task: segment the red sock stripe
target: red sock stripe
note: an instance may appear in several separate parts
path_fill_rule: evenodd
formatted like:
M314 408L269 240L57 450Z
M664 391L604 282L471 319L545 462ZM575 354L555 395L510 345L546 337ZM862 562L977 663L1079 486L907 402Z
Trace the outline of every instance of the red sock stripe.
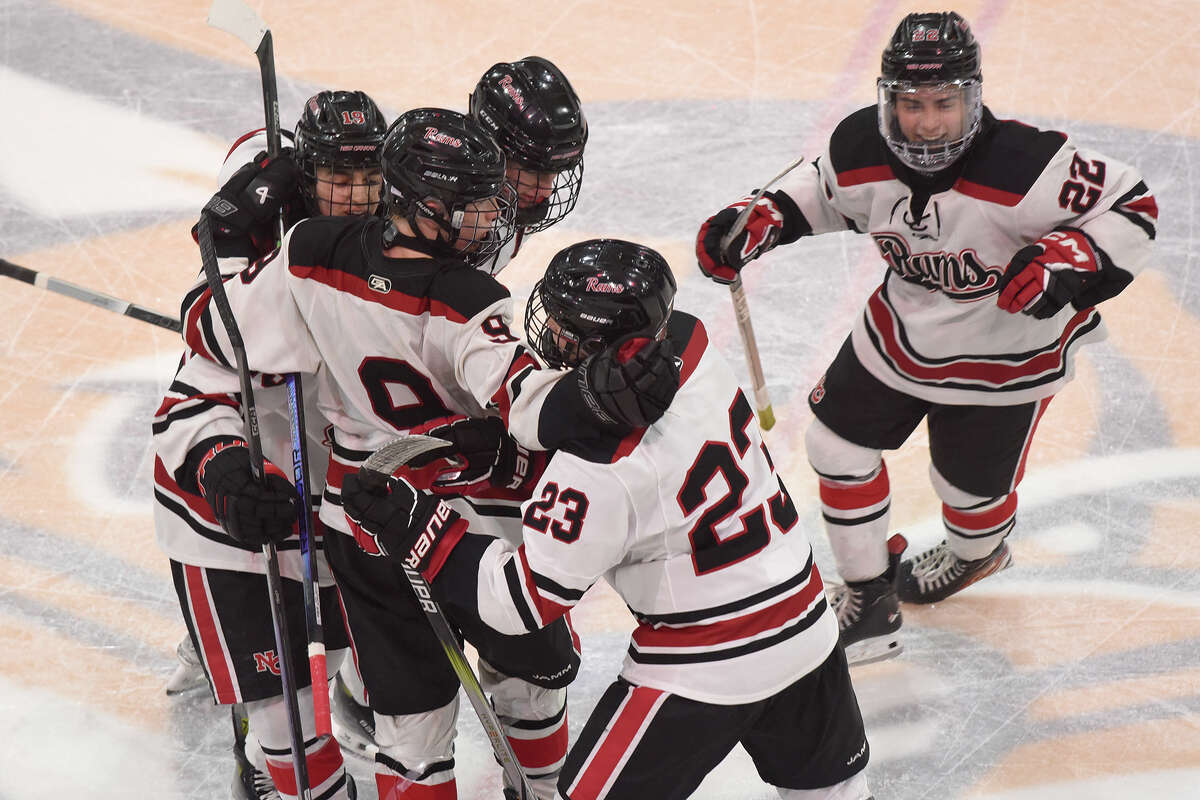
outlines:
M539 770L554 765L565 758L568 747L568 728L565 722L566 717L564 713L564 718L557 729L551 733L538 739L520 739L509 736L508 739L520 764L528 770Z
M377 790L380 800L457 800L456 783L455 779L434 785L426 785L418 783L410 783L397 775L382 775L376 774Z
M231 704L241 701L228 662L228 655L221 637L203 569L192 565L183 565L189 604L197 634L210 675L218 704Z
M1016 512L1018 501L1017 492L1011 492L1001 504L992 509L981 512L966 512L943 504L943 516L946 524L954 528L968 532L975 531L987 531L999 527L1009 520Z
M1035 417L1025 441L1018 468L1012 484L1012 490L1016 489L1023 477L1028 456L1036 430L1041 419L1053 398L1053 395L1040 401Z
M570 790L571 800L599 800L609 780L633 745L647 720L666 696L664 691L644 687L633 687L626 701L610 724L604 737L593 751L579 776Z
M848 511L867 508L880 504L888 499L890 492L890 487L885 464L881 464L879 472L874 478L865 483L854 484L820 479L820 499L823 504L834 509Z
M329 738L316 750L307 754L307 765L310 788L315 790L335 778L343 770L343 761L341 752L336 739ZM293 761L289 758L285 760L274 757L267 757L268 771L281 794L294 796L298 794Z

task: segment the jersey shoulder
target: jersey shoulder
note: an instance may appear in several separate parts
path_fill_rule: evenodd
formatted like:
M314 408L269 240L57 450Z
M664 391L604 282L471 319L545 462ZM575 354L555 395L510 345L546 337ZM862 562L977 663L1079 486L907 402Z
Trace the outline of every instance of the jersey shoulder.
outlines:
M1006 205L1016 205L1031 189L1067 141L1066 133L1050 130L1041 130L1014 120L995 120L986 109L984 130L972 147L961 174L956 188L981 198Z
M876 106L868 106L849 115L836 127L830 139L829 148L830 166L836 175L838 184L844 186L895 178L889 159L889 151L878 129Z
M468 321L497 303L510 297L509 290L489 273L466 265L442 266L435 274L428 288L429 300L445 308L453 317Z

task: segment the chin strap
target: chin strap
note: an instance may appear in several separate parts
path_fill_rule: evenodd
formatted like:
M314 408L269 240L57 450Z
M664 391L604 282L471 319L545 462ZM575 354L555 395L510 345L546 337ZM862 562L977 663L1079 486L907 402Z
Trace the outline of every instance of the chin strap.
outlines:
M462 258L462 254L457 251L447 242L431 240L420 236L412 236L401 233L393 220L388 220L382 233L382 244L385 249L401 246L407 249L422 253L433 258ZM408 219L411 227L416 228L415 222L416 212L410 212Z

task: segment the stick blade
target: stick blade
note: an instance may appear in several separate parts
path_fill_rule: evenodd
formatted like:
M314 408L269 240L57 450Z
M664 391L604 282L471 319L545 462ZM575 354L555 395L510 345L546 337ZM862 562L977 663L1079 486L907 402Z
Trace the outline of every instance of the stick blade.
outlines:
M363 465L364 469L386 476L392 475L400 468L408 464L419 456L432 450L448 448L447 440L434 437L416 434L409 434L398 438L381 447L370 456Z
M252 51L256 51L268 30L266 23L241 0L213 0L206 20L209 25L229 33L243 41Z

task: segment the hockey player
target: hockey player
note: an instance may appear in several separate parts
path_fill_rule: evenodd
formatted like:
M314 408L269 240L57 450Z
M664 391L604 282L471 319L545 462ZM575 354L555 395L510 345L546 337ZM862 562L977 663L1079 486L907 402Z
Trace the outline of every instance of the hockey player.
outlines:
M844 585L832 595L844 642L855 650L851 662L898 653L899 600L921 604L942 600L1012 563L1006 538L1015 524L1018 488L1038 421L1052 398L1072 378L1075 350L1106 335L1096 305L1120 292L1147 262L1158 213L1154 199L1136 170L1057 133L998 119L981 103L980 47L962 16L949 12L908 14L899 24L883 54L877 104L850 115L835 129L823 157L790 175L756 204L745 230L723 251L720 242L747 201L736 202L701 225L695 248L702 272L721 283L732 282L744 265L776 246L830 231L868 232L889 270L808 400L816 418L806 433L807 456L818 476L826 528ZM942 501L946 541L904 563L885 544L890 504L888 474L880 453L900 446L924 418L928 421L932 485Z
M582 183L584 151L588 135L588 126L578 96L562 71L547 59L531 56L511 63L497 63L483 74L470 97L470 114L496 141L505 153L507 161L506 176L515 193L517 231L510 244L483 266L494 275L504 268L519 249L525 236L545 230L563 219L575 207Z
M265 757L266 773L256 767L257 755L235 746L234 798L273 797L276 783L285 796L296 796L285 705L282 696L261 543L278 539L291 632L305 631L297 539L289 538L294 511L287 499L295 492L280 474L268 478L275 492L264 495L261 509L213 509L241 490L237 465L245 461L244 449L223 451L223 444L241 441L241 426L220 411L237 405L238 381L232 374L188 352L155 419L155 517L157 538L169 558L189 633L179 652L191 654L204 669L216 702L245 708ZM233 275L276 248L279 214L296 221L310 215L366 214L377 206L381 181L377 155L387 126L376 104L363 92L322 91L307 101L289 147L277 160L267 161L262 132L248 134L234 145L221 172L221 188L209 206L222 212L213 237L222 274ZM254 384L264 454L274 463L291 462L288 396L278 376L256 374ZM353 780L345 774L338 746L330 741L307 755L314 796L354 797ZM318 543L318 571L331 666L347 643L336 593ZM322 486L325 468L324 419L313 402L315 385L304 395L312 484ZM192 451L214 454L201 469L174 469ZM303 638L294 634L292 663L306 664ZM310 729L313 720L311 686L299 692ZM207 291L202 276L191 296Z
M320 515L327 531L350 532L341 506L341 483L372 451L398 434L456 413L479 417L494 408L524 446L540 449L604 439L610 429L624 434L659 417L678 387L679 376L668 343L651 343L634 355L600 352L570 373L541 369L509 330L513 306L506 290L479 266L503 248L513 220L513 205L505 181L505 157L494 141L468 116L437 109L416 109L395 120L381 149L383 218L309 218L289 231L276 257L252 266L226 288L230 303L242 326L248 363L260 372L316 374L321 382L321 407L331 423L331 456ZM376 722L376 780L380 797L455 798L453 764L457 680L396 567L363 554L349 535L328 534L324 546L339 587L356 659L365 681ZM554 694L570 681L579 660L566 622L519 637L498 637L476 621L473 603L449 613L497 674L496 709L524 734L518 746L559 747L567 734L561 703L556 717L526 716L509 703L529 696L505 691L508 679L522 679ZM204 293L185 308L185 335L189 345L215 362L233 363L229 343ZM193 450L176 469L191 470L204 455ZM272 308L267 324L257 323L255 310ZM408 787L402 776L416 772L419 780ZM558 764L541 761L551 775Z
M870 756L860 713L810 544L797 526L797 514L753 422L753 410L697 318L672 310L676 283L664 258L649 248L618 240L589 240L559 251L530 296L525 319L530 345L549 365L570 368L602 347L634 350L647 340L666 338L682 356L681 388L662 420L610 447L554 454L523 511L524 545L476 534L451 508L407 482L404 470L384 486L351 474L342 483L345 509L367 545L418 568L447 597L476 598L485 623L511 635L536 629L562 617L601 576L620 594L638 620L623 669L599 701L567 758L556 796L570 800L686 798L738 742L744 745L760 774L786 798L858 800L869 796L863 770Z
M562 220L575 207L582 181L584 151L588 134L587 122L577 94L562 71L547 59L531 56L511 63L501 62L490 67L479 80L469 100L469 115L494 138L506 156L506 178L516 200L516 232L512 239L491 258L482 262L480 268L496 276L515 256L526 237L546 229ZM335 685L333 699L339 738L359 751L373 747L373 719L361 684L354 684L355 673L346 667ZM520 542L519 502L510 492L489 492L486 502L475 502L476 512L490 522L487 531ZM462 420L443 430L448 435L478 439L485 450L499 440L491 422ZM543 697L553 707L543 710L546 718L558 717L562 702ZM562 751L557 758L543 758L557 764L565 753L565 740L561 740ZM547 773L546 763L532 769L534 775ZM447 488L460 491L460 482ZM490 672L484 667L485 683Z

